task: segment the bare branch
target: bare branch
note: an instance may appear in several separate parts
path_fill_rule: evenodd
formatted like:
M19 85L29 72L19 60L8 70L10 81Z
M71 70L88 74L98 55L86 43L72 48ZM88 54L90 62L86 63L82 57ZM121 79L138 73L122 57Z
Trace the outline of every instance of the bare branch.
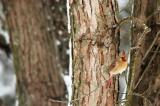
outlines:
M155 57L157 53L158 52L154 52L154 53L147 66L143 72L137 83L134 88L135 90L139 84L142 80L142 79L144 76L150 65ZM156 51L159 49L160 45L160 44L159 44L156 49Z
M149 16L147 17L146 22L150 19L155 15L159 14L160 12L160 10L157 10Z
M148 55L154 45L158 38L160 34L160 30L156 35L152 43L146 52L142 60L143 63L144 61Z

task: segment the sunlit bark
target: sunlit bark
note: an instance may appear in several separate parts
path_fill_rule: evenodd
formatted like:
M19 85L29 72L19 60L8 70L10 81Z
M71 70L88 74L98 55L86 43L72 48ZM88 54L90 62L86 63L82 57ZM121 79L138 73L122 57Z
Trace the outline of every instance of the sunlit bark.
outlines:
M116 98L117 99L115 90L116 88L114 84L109 89L105 80L108 79L108 66L112 63L116 56L118 48L118 42L116 37L115 36L115 31L114 24L115 26L117 21L116 18L116 2L113 0L106 0L108 1L100 0L70 0L71 6L71 15L72 25L73 47L73 96L72 100L73 106L114 106L115 102Z

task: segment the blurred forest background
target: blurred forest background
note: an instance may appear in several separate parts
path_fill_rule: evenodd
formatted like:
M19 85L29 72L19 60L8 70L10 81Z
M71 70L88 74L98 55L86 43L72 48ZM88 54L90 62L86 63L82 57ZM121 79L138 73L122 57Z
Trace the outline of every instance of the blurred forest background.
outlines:
M61 101L67 100L67 89L65 84L64 79L68 79L69 69L69 38L67 28L67 16L66 1L62 0L22 0L12 0L14 1L1 0L0 5L0 23L1 27L0 44L2 51L0 57L5 59L3 62L1 58L1 64L2 66L0 76L0 91L1 105L6 106L23 106L60 106L60 105L64 106L68 103L55 103L50 101L50 99ZM8 53L3 46L3 45L9 49L12 48L12 52L10 52L8 58L4 52L4 50ZM13 58L14 57L15 62L13 65ZM16 79L15 72L17 76L17 84ZM14 65L16 70L14 73ZM16 90L16 83L18 87Z

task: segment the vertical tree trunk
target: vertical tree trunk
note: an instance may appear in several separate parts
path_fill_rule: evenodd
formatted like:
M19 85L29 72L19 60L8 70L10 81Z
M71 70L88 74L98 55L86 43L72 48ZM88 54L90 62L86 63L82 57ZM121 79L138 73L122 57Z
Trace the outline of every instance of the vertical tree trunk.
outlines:
M60 61L61 66L64 74L66 75L69 74L69 70L68 72L69 66L69 56L68 52L66 52L69 47L68 48L69 41L69 37L67 31L67 11L66 11L67 9L66 4L67 0L50 0L50 6L52 10L52 17L54 25L53 31L57 41L59 42L58 46L58 50Z
M131 64L131 71L135 73L133 81L134 82L131 91L132 89L132 94L129 99L129 106L159 106L160 104L160 88L160 65L159 67L160 60L160 56L158 52L156 51L160 50L160 44L158 40L160 38L158 37L160 32L158 32L160 29L159 23L160 21L159 12L160 4L160 0L134 0L134 17L136 17L142 21L151 29L150 33L146 34L142 40L142 42L139 49L134 51L134 53L132 53ZM135 45L143 35L141 29L137 28L133 28L132 45L132 46L136 46Z
M71 8L72 20L72 24L73 46L73 95L72 100L73 106L114 106L114 100L116 100L116 94L114 90L116 89L114 85L111 86L111 88L108 88L105 80L109 79L108 78L108 67L114 60L118 52L118 44L117 40L115 36L115 28L113 27L116 23L117 22L116 17L116 8L117 6L115 0L106 0L108 1L100 0L70 0Z
M52 99L63 100L65 95L65 85L63 79L61 78L59 69L57 66L57 57L56 59L57 53L56 48L54 42L54 36L52 36L52 31L48 29L52 26L50 20L47 18L51 16L50 8L49 10L48 5L47 7L48 1L46 0L4 0L4 3L6 7L7 11L7 21L12 41L14 59L16 71L18 83L19 101L19 105L22 106L66 106L66 104L62 103L50 102L49 99Z

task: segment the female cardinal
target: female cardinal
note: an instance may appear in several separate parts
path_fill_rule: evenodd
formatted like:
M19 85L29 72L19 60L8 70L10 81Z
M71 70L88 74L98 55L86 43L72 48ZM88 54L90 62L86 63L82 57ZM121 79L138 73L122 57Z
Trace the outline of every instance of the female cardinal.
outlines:
M124 50L123 50L115 61L114 64L113 62L109 68L109 80L107 82L107 86L111 86L112 81L111 77L112 79L112 76L119 74L120 74L124 71L125 71L128 65L127 61L127 57Z
M109 69L109 73L110 77L114 75L120 74L124 71L125 71L128 65L127 60L127 58L124 50L123 50L120 55L115 61L113 64L112 63Z

